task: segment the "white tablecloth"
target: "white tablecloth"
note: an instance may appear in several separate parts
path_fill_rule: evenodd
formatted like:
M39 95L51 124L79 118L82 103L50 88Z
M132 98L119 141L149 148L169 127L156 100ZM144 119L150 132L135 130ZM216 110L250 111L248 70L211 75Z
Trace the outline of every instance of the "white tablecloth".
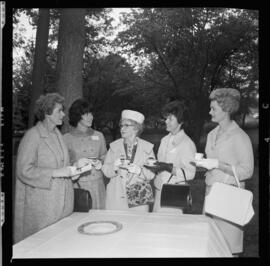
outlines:
M157 213L142 213L118 211L98 210L92 210L88 213L75 213L21 241L13 246L13 258L90 258L135 257L232 257L230 251L221 233L212 219L203 215L184 215ZM121 230L114 233L103 235L86 235L79 233L77 229L80 225L92 221L114 221L119 222L124 226Z

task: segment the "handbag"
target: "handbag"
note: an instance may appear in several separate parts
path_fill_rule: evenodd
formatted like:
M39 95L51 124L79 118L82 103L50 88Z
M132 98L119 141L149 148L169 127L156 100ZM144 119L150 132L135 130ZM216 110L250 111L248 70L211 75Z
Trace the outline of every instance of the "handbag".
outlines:
M90 192L88 190L82 189L78 181L77 183L79 187L80 188L74 188L74 212L88 212L92 207L92 200Z
M235 168L236 167L232 166L233 173L237 184L237 186L216 182L213 184L209 193L205 198L205 212L218 217L229 221L242 226L246 225L250 221L254 214L254 210L252 204L253 199L253 195L251 191L241 188L239 180L236 174Z
M183 211L190 210L192 207L192 197L190 184L188 184L184 170L181 168L184 178L185 179L184 184L169 184L170 179L172 178L173 174L171 174L170 178L166 184L163 184L161 191L161 195L160 206L163 207L175 207L183 209Z
M128 203L129 208L130 207L134 207L136 206L148 204L153 202L154 198L151 184L147 181L146 180L142 182L137 182L129 186L126 186L126 191Z

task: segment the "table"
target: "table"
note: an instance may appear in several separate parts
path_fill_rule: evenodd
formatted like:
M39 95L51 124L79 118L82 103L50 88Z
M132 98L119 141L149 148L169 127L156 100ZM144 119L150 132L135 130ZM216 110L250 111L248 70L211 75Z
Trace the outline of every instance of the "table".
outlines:
M76 212L69 216L53 224L17 243L13 247L13 259L20 258L111 258L116 257L120 258L149 257L232 257L231 253L220 231L213 220L207 216L201 215L166 213L145 213L126 211L96 210L90 210L89 213L80 213ZM121 223L124 227L119 231L114 233L103 235L86 235L79 233L77 229L80 225L92 221L116 221Z

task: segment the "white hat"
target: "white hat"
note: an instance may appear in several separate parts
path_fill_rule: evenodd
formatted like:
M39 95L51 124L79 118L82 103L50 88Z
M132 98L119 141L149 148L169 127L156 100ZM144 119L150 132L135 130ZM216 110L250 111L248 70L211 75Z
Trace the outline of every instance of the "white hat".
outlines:
M122 119L130 119L135 121L141 124L143 123L145 118L144 115L139 112L131 110L123 110L121 115Z

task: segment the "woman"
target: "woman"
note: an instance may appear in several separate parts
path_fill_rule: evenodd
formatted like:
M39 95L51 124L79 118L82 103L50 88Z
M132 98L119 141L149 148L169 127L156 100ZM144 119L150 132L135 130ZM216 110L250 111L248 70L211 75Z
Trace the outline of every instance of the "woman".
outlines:
M130 110L123 110L121 115L120 128L121 138L111 143L110 148L106 156L102 169L106 177L110 178L110 181L107 186L106 197L106 209L129 210L148 211L150 206L146 204L139 206L129 207L127 192L131 185L137 182L141 183L146 180L149 181L154 178L154 174L149 170L144 168L143 165L147 162L147 158L154 157L153 144L141 139L138 136L143 130L144 115L136 111Z
M77 162L82 163L88 160L94 164L91 170L80 175L79 179L75 183L75 187L79 185L90 192L92 200L92 209L105 209L105 188L101 166L107 152L105 139L102 133L91 128L93 120L92 108L86 100L82 99L77 99L72 104L69 110L69 122L73 129L68 133L64 135L64 139L67 145L69 151L71 163Z
M195 176L196 168L190 164L190 161L194 161L196 150L195 144L185 132L183 128L184 122L184 107L182 103L176 100L165 105L162 112L165 117L166 129L169 133L169 134L162 138L158 151L157 158L158 159L156 171L159 173L154 181L155 189L155 200L153 210L154 212L161 211L174 211L173 208L161 208L160 203L161 195L161 191L163 184L169 182L171 184L185 182L185 176L187 180L192 180ZM184 211L181 209L177 209L178 213Z
M18 150L16 168L16 178L14 232L14 239L15 243L51 224L64 217L69 215L73 212L74 198L74 194L72 182L70 178L72 175L72 170L69 166L70 162L67 148L57 127L62 124L64 114L63 110L64 98L57 93L50 93L37 99L35 112L38 119L38 123L26 132L21 141Z
M206 177L206 195L208 194L212 186L216 182L220 182L233 185L237 185L232 170L232 166L234 166L242 188L245 188L245 181L253 176L254 162L252 146L250 139L246 133L240 128L232 118L233 115L238 111L240 102L240 94L238 90L228 88L222 88L212 91L209 97L211 101L210 108L211 121L218 123L218 126L208 133L205 151L207 158L208 159L197 162L197 165L207 168ZM215 217L214 219L221 230L231 249L232 253L236 255L243 251L243 228Z

